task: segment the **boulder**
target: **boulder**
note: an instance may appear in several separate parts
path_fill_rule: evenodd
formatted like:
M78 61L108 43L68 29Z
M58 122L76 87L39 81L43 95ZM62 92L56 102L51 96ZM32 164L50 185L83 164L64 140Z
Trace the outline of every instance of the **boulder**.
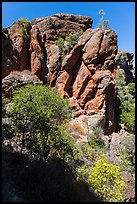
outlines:
M9 74L9 75L2 79L2 93L7 97L11 97L14 90L23 86L27 84L42 84L42 80L41 82L38 77L27 72L26 74L25 71L19 72L21 71L16 71Z

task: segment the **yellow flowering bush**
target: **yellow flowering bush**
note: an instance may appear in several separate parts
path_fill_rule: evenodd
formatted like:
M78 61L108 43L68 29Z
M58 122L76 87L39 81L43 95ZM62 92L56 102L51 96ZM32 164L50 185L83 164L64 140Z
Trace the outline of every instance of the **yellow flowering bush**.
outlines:
M98 160L94 163L93 167L89 170L89 173L88 182L90 186L94 191L103 201L112 202L118 202L123 201L123 191L126 187L125 183L123 180L119 167L108 162L105 155L101 155Z

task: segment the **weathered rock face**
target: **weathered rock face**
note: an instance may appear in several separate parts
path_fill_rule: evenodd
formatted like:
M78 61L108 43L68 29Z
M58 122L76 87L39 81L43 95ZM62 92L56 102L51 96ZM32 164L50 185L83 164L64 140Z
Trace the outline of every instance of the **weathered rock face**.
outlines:
M3 65L2 63L3 68L3 76L7 75L5 74L4 73L6 72L10 73L10 71L15 70L19 70L21 71L27 68L28 69L30 69L30 60L29 53L30 39L29 32L31 28L30 22L26 28L26 32L28 32L28 35L24 35L22 34L24 27L23 23L19 22L21 21L16 21L16 22L12 24L13 25L5 29L4 27L3 31L2 40L3 54L2 59L3 57ZM7 70L8 67L8 72Z
M66 36L70 34L68 33L74 33L75 31L82 30L84 31L88 29L89 28L91 28L93 20L89 17L77 15L61 13L60 14L56 14L50 17L44 18L40 18L34 19L31 23L32 25L36 25L39 27L40 31L43 35L46 35L46 39L48 42L52 41L54 42L57 38L57 36L61 36L64 40Z
M34 75L33 75L27 71L28 72L24 71L20 72L21 71L17 71L13 72L4 78L2 80L2 91L5 96L10 97L11 97L14 90L23 86L27 84L43 84L42 81L40 81L38 77Z
M52 87L64 98L68 98L72 107L75 107L79 114L87 113L89 114L104 113L106 117L106 126L108 126L115 123L115 107L116 99L114 79L117 68L119 62L116 57L117 51L117 36L115 32L111 30L105 30L97 28L93 30L91 28L93 20L89 17L60 13L62 14L57 14L50 17L40 18L35 19L30 22L27 29L28 35L24 37L21 35L21 31L24 25L19 21L15 22L13 25L3 30L3 77L10 73L10 70L20 70L28 69L42 81ZM71 47L68 51L66 46L63 51L56 45L55 40L59 37L63 37L65 46L67 43L65 37L71 33L73 34L82 29L84 32ZM133 56L127 53L128 59L129 59L128 64L130 64ZM9 62L9 70L6 69Z
M40 79L41 80L45 82L46 80L45 76L47 75L47 69L46 65L47 55L46 50L44 45L45 43L45 41L43 41L42 37L39 30L37 26L33 25L31 30L30 33L30 48L29 48L31 59L30 58L31 70L32 74L33 74L37 75Z
M2 65L3 67L2 72L2 77L8 76L7 75L11 72L9 71L16 70L17 70L19 66L19 56L18 52L13 43L8 34L8 30L7 29L3 29L2 36Z

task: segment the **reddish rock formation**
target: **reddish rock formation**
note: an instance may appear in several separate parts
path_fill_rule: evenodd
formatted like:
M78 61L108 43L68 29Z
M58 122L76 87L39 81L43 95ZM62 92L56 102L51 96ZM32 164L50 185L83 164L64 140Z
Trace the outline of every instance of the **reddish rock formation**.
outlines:
M41 80L45 82L46 78L45 77L47 74L47 69L46 65L47 55L46 50L44 44L45 43L42 39L40 32L37 26L32 26L32 28L30 32L31 39L30 40L30 49L29 49L31 57L30 61L31 65L31 70L32 74L33 74L37 75L40 79Z
M56 14L50 17L38 18L31 21L28 25L27 29L28 35L23 38L20 33L24 25L19 21L15 22L14 24L6 29L3 29L3 76L9 74L11 70L19 70L30 69L31 73L38 76L38 78L55 89L62 97L69 99L71 105L80 113L85 113L92 114L100 112L104 113L106 117L106 126L109 126L109 122L115 123L115 101L116 97L114 79L117 68L120 62L117 57L117 35L112 29L106 30L97 28L95 29L91 29L92 23L92 19L88 17L61 13L62 14ZM71 33L75 33L81 30L85 32L79 37L70 51L65 48L62 52L55 43L55 41L58 37L62 37L65 40L66 36ZM127 65L131 67L132 54L126 53L128 60ZM126 69L123 68L127 76ZM66 45L66 41L64 41L64 45ZM7 70L7 66L9 66L8 72Z
M91 76L91 73L84 64L83 62L77 74L76 79L73 86L73 96L77 98L75 99L79 99L79 98L81 94L85 88L88 82L91 78L92 74Z
M56 90L60 95L60 96L65 98L67 97L68 99L69 95L68 94L70 90L69 90L72 78L72 76L70 72L68 71L62 71L64 72L60 72L58 79L57 77L56 86Z
M10 72L12 70L17 70L19 66L19 56L18 52L13 43L8 34L8 30L7 29L3 29L2 36L2 77L3 77L7 76Z
M29 51L30 41L29 30L30 32L31 26L29 22L28 25L26 28L27 32L28 32L26 36L25 33L23 36L22 31L22 30L24 27L23 23L19 21L16 22L12 24L13 25L7 28L8 29L8 33L11 40L18 52L19 56L19 65L18 70L21 70L19 71L26 69L26 68L29 69L30 67Z
M84 31L88 29L89 28L91 28L93 20L89 17L77 15L60 13L61 14L56 14L50 17L44 18L39 18L35 19L30 23L33 25L37 25L39 28L42 34L45 34L47 42L53 41L54 42L57 38L59 36L65 39L66 36L70 34L68 33L73 33L79 30L83 30Z

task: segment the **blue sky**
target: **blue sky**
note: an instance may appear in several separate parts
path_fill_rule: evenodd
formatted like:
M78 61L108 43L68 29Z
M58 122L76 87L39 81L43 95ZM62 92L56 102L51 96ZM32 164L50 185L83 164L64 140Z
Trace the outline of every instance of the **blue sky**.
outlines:
M10 26L13 22L22 17L28 18L30 21L35 18L41 17L45 17L50 16L54 14L63 12L64 13L76 14L88 16L92 18L93 20L93 24L92 28L95 28L99 22L99 17L98 12L100 9L104 9L105 13L104 19L109 20L110 26L113 30L115 30L118 36L118 46L119 50L123 50L135 53L135 2L3 2L2 5L2 27L6 27Z

